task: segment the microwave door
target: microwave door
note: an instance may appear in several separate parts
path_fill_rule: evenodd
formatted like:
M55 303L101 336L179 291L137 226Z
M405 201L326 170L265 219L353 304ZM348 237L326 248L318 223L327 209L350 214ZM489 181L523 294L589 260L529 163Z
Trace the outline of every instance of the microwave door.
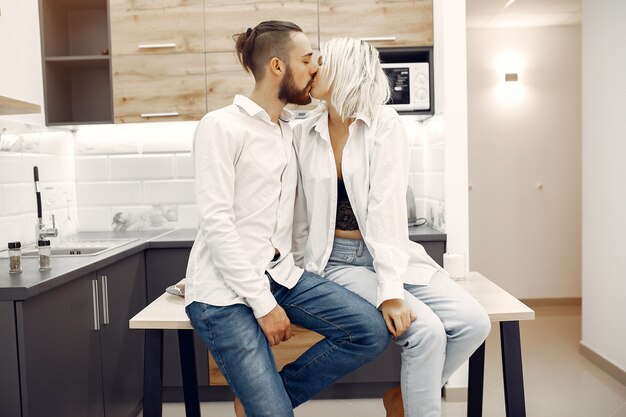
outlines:
M391 96L388 103L398 110L411 110L410 84L409 69L407 68L384 68L385 71L390 83L391 91Z

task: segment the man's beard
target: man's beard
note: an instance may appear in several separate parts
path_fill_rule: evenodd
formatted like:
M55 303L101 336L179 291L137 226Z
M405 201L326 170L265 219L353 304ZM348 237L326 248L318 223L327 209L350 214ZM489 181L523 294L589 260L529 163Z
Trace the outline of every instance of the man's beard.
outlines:
M286 72L279 89L278 99L288 104L304 105L309 104L312 100L309 94L310 89L313 79L311 79L304 89L299 89L295 86L291 69L287 66Z

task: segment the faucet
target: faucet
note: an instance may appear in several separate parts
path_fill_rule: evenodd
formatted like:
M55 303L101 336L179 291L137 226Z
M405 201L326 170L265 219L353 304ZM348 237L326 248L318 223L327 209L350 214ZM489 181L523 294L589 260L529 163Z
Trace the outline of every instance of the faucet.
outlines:
M41 196L39 188L39 179L38 166L33 167L35 189L36 193L37 211L36 236L36 242L43 240L48 237L56 237L58 234L58 229L56 228L55 217L53 214L51 215L52 219L52 227L48 229L45 225L43 221L42 209L41 200Z

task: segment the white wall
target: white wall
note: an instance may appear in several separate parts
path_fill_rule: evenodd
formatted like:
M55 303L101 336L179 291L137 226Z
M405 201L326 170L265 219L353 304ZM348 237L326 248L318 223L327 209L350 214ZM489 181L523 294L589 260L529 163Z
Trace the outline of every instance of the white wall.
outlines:
M614 364L626 372L626 169L626 55L624 44L626 37L626 27L623 20L626 15L626 3L622 0L583 0L582 64L583 128L582 138L583 164L582 182L583 190L583 252L583 279L582 344Z
M0 116L3 119L26 122L42 126L45 122L44 114L43 85L38 4L38 0L0 0L0 62L0 95L32 103L41 105L42 113L25 115Z
M580 26L508 29L472 29L468 31L468 79L470 222L471 269L480 271L519 298L579 297L581 293L581 220L580 185L581 167ZM515 83L504 83L504 71L518 71L519 81Z

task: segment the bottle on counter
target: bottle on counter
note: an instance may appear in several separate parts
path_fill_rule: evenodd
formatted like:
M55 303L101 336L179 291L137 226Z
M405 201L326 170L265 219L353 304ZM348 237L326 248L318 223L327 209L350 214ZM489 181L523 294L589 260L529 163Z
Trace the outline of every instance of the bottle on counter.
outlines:
M51 255L50 240L38 240L39 266L39 271L46 271L51 270Z
M21 264L21 244L18 240L18 242L8 242L8 249L10 269L9 272L12 273L22 273Z

